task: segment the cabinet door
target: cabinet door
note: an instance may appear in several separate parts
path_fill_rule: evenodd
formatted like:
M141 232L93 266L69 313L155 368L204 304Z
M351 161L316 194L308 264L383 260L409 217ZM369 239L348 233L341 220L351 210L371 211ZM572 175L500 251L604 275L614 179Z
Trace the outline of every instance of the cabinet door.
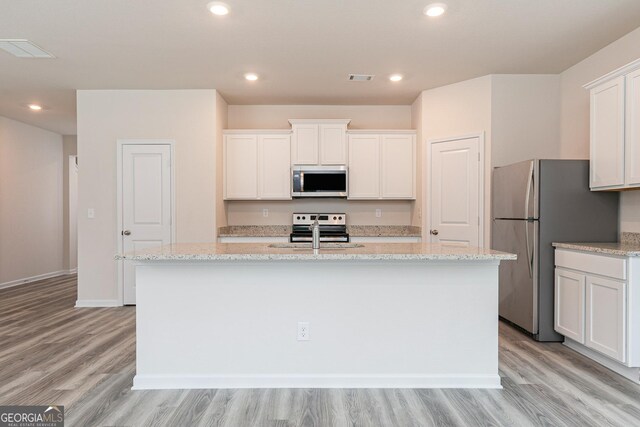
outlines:
M293 159L292 164L297 165L314 165L318 164L318 125L301 124L293 126L293 142L292 153Z
M258 135L259 159L260 163L259 174L259 195L260 199L270 199L274 200L283 199L291 199L290 144L290 135Z
M226 135L224 143L225 199L257 199L258 195L258 156L257 135Z
M593 189L605 187L620 186L624 185L624 157L625 127L624 123L625 115L625 80L623 76L600 85L591 90L590 149L590 185Z
M626 334L625 318L626 314L626 283L598 277L586 276L586 330L585 345L623 363L625 362Z
M411 199L415 198L415 137L412 135L381 135L381 141L382 171L381 188L382 198L395 199Z
M319 146L320 164L325 165L344 165L347 163L346 130L346 125L339 125L321 124L319 127Z
M627 186L640 187L640 70L631 73L626 76L626 123L625 146L625 157L626 163L625 168L626 182Z
M379 143L380 139L378 135L368 135L361 134L357 135L350 135L348 144L349 154L349 186L348 199L378 199L380 196L380 150Z
M554 329L559 333L584 345L585 331L585 319L584 315L585 301L585 275L569 271L562 269L556 268L555 275Z

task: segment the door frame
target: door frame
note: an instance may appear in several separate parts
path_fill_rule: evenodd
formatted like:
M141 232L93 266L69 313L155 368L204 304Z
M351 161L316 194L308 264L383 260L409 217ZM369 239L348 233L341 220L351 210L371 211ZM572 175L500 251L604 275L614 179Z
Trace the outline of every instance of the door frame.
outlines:
M121 233L123 229L123 205L122 201L123 193L123 183L122 179L123 167L123 150L126 145L169 145L171 158L170 165L171 216L170 221L172 243L176 242L176 209L175 202L176 198L175 191L175 140L165 139L136 139L118 138L116 146L116 152L117 162L116 177L117 181L116 188L116 227L117 253L121 254L123 251L123 243ZM124 293L124 260L118 260L117 283L117 301L120 306L124 305L123 297Z
M424 164L425 166L423 194L426 193L425 199L425 206L423 218L423 241L432 243L432 237L430 233L431 227L431 210L433 201L431 188L432 158L432 149L434 144L450 142L468 139L473 139L477 138L479 143L478 150L480 155L478 173L479 220L478 237L478 247L484 247L485 240L484 238L485 230L485 196L486 192L485 183L485 172L486 168L485 161L486 156L485 149L485 131L480 132L455 136L433 139L428 139L425 141L427 148L424 152Z

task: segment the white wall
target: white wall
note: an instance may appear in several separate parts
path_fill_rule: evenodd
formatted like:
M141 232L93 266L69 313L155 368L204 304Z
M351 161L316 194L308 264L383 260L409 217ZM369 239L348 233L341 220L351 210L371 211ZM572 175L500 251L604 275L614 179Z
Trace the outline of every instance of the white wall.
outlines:
M560 157L560 75L492 75L492 98L491 105L492 127L492 138L491 142L492 156L491 165L495 167L535 158L555 159Z
M488 245L490 237L490 193L492 124L491 119L491 98L492 76L486 76L422 92L422 136L424 141L484 132L485 136L485 221L484 234L485 244ZM429 187L429 160L428 145L425 144L423 152L423 238L428 238L430 215L427 206Z
M77 156L77 136L73 135L65 135L63 138L63 238L63 268L68 271L74 271L77 267L77 194L78 176L75 164L70 164L70 156Z
M227 225L291 225L291 213L296 212L320 211L325 212L347 212L349 224L366 225L411 225L416 202L408 201L351 201L326 199L322 201L300 200L271 202L231 201L226 202ZM364 106L354 105L228 105L228 129L291 129L288 119L295 118L316 118L320 119L343 118L352 119L349 129L412 129L412 115L411 106L403 105ZM382 217L376 218L375 209L382 209ZM264 208L269 209L269 216L265 218L262 213ZM218 226L226 225L223 220L218 220Z
M411 129L411 107L407 105L375 105L371 106L361 105L230 105L228 112L228 129L290 129L289 119L311 119L315 118L330 119L352 119L349 129Z
M77 96L79 175L78 214L78 300L114 302L117 298L117 265L113 258L116 252L119 233L116 220L116 143L119 138L146 139L175 139L176 203L176 229L178 242L206 242L215 240L216 188L216 90L79 90ZM95 219L87 219L87 208L95 208Z
M48 131L6 118L0 116L0 286L19 283L26 279L44 275L54 275L60 273L63 268L63 159L62 136Z
M598 77L624 65L640 57L640 27L565 71L561 75L561 88L562 92L561 107L561 153L564 158L589 158L589 93L582 86ZM640 232L640 190L621 193L621 201L620 224L621 231L631 231Z

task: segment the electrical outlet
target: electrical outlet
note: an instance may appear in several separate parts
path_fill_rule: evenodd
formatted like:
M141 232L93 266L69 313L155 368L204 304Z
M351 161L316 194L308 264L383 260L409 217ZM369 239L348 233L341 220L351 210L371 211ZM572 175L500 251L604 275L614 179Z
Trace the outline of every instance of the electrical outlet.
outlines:
M262 210L263 217L268 217L269 215L269 210L265 208L265 209Z
M381 209L377 209L376 208L375 213L376 218L380 218L382 215L382 211Z
M297 340L300 341L306 341L310 339L310 329L309 322L298 322L297 333Z
M95 217L95 209L93 208L89 208L87 212L87 217L90 219L94 219Z

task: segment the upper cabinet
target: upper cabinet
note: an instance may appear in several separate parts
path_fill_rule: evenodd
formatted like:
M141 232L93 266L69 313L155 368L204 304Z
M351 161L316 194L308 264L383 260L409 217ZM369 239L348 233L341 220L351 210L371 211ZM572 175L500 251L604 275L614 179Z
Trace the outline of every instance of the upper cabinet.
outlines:
M291 165L345 165L347 162L347 140L346 133L350 119L328 119L324 120L300 119L293 119L289 120L292 126L293 133L292 137L291 160Z
M349 199L415 199L416 165L416 138L415 131L349 131Z
M637 60L584 86L590 90L590 186L592 190L618 190L640 188L640 60Z
M224 200L284 200L291 199L290 159L291 135L285 131L226 131L224 137Z

